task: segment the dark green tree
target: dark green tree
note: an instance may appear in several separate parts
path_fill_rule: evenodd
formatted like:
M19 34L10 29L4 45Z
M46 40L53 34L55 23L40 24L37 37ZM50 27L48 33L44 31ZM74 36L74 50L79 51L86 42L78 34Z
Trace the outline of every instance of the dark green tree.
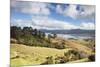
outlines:
M45 38L45 36L46 36L44 32L42 32L42 37Z
M33 31L33 35L36 36L38 35L38 33L37 29L34 29Z
M12 26L10 30L11 38L13 38L17 39L22 36L23 33L22 32L21 28L16 26Z
M32 27L24 27L23 30L23 34L26 35L32 35L33 31Z
M52 35L48 34L48 41L50 44L51 40L51 36Z

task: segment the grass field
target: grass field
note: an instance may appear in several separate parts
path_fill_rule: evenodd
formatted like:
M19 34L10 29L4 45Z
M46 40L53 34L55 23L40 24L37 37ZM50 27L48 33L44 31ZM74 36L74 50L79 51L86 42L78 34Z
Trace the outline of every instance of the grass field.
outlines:
M38 47L33 47L27 46L20 44L11 44L11 66L15 66L28 65L37 65L42 63L47 60L45 58L49 56L53 56L53 58L57 57L58 56L63 56L65 51L66 53L67 51L72 49L68 48L70 49L63 49L61 50L52 48Z
M16 67L17 65L17 67L25 65L39 65L45 62L47 57L51 57L52 55L53 59L52 57L53 61L52 65L53 64L55 64L55 58L59 57L63 57L65 52L69 52L67 51L75 49L76 46L79 52L81 50L84 52L88 52L85 50L89 49L89 48L79 44L77 44L77 42L73 41L73 42L72 44L72 40L65 43L70 44L69 46L72 46L64 49L49 48L45 47L41 47L37 46L39 47L33 46L27 46L23 44L17 44L11 43L11 59L10 57L11 61L11 67ZM67 63L71 63L86 62L90 60L87 58L82 58L84 59L79 59L74 61L70 61ZM76 43L75 46L73 43ZM89 53L91 52L92 53L90 50ZM80 49L81 48L83 49Z

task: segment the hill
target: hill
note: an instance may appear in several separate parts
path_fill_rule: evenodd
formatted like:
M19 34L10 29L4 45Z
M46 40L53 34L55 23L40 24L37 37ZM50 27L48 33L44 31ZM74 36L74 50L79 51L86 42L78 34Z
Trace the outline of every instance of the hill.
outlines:
M28 65L34 65L32 64L37 65L38 63L38 65L46 61L46 57L51 56L55 57L60 56L64 56L64 52L69 51L67 50L72 50L70 49L63 49L61 50L52 48L40 47L32 47L20 44L11 44L11 66L15 66Z
M40 29L40 31L42 31L46 33L50 33L61 34L89 34L94 35L95 34L95 30L87 30L77 29L65 30L52 30Z

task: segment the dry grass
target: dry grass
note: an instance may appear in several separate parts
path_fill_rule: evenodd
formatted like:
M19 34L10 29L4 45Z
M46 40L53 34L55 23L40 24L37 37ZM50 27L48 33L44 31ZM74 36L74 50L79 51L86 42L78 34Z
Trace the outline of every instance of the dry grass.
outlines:
M90 55L94 52L91 51L94 51L90 48L82 44L84 43L88 43L84 41L81 43L80 42L82 41L72 40L64 40L66 46L68 46L74 49L78 49L76 50L81 51L89 55ZM55 39L51 40L54 42L58 42L58 43L62 42L63 39L61 38L59 39Z
M54 58L61 56L64 56L64 53L68 51L69 50L77 49L78 51L82 51L90 55L92 53L92 49L89 48L74 40L70 40L56 39L52 39L52 43L57 43L55 42L60 43L63 41L64 41L66 46L70 46L68 48L64 49L57 49L53 48L41 47L28 46L21 44L13 44L15 43L11 44L11 65L12 67L16 66L27 65L39 65L47 60L46 59L46 58L52 56ZM69 63L84 62L89 60L86 58L82 58L84 59L68 62ZM83 43L85 43L84 41Z
M52 48L38 47L33 47L27 46L20 44L11 44L11 66L15 66L28 65L38 65L42 63L46 60L46 57L51 56L55 57L54 58L58 56L63 56L65 51L66 53L67 51L72 49L63 49L61 50Z
M87 58L82 58L84 59L80 59L75 61L67 62L70 63L79 63L84 62L88 62L90 60Z

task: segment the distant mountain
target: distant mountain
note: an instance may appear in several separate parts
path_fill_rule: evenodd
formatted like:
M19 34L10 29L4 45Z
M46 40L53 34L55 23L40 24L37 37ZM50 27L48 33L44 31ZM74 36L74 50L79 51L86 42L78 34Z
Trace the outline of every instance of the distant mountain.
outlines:
M41 29L40 31L47 33L51 33L60 34L95 34L95 30L87 30L77 29L65 30L51 30Z

